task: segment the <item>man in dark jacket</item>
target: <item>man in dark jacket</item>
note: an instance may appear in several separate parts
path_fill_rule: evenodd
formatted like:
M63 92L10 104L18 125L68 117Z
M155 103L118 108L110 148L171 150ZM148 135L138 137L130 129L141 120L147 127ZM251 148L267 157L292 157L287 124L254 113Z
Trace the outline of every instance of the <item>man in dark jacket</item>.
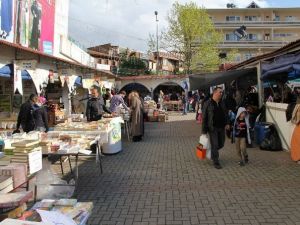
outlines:
M34 108L33 110L33 105L37 103L38 99L37 95L33 94L31 94L28 101L22 104L20 110L18 117L16 131L19 131L20 127L21 126L24 132L28 133L29 132L34 130L35 128L35 123L33 115Z
M211 145L211 158L213 162L215 168L220 169L222 168L219 162L219 150L224 147L225 139L225 129L223 128L229 129L229 124L228 113L225 104L221 101L223 92L221 88L218 87L213 90L213 94L212 98L205 102L203 106L203 110L202 111L203 115L202 134L209 134L210 141Z
M35 130L47 132L49 131L48 120L48 116L46 108L40 103L41 104L34 104L33 107L33 116L35 123Z
M101 119L104 112L111 114L109 113L111 113L106 107L104 103L104 101L101 95L99 95L99 92L97 87L96 86L92 86L91 90L91 98L88 100L87 105L86 111L87 121L97 121Z

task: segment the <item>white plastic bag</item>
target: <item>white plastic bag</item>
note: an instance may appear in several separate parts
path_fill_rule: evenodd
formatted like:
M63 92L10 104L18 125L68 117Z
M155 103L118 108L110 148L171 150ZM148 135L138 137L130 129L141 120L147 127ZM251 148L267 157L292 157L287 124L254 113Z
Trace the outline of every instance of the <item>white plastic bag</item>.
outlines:
M205 150L206 148L206 158L211 159L211 146L209 138L210 137L206 134L207 135L203 134L200 136L199 143L200 144L202 145Z

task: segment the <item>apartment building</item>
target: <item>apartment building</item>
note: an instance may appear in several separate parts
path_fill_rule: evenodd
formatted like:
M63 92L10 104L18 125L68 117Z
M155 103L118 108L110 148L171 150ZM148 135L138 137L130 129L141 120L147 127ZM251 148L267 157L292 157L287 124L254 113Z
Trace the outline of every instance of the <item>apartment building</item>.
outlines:
M238 53L235 61L238 62L246 60L252 57L270 52L300 38L300 8L261 8L253 1L247 8L237 8L207 9L207 12L214 23L215 26L218 31L222 32L223 36L223 40L220 44L220 48L223 53L227 52L231 49L238 49ZM241 26L245 26L247 35L243 38L240 39L234 32L235 30L240 28Z
M105 44L92 47L88 48L87 50L90 55L96 59L96 65L97 69L111 71L114 67L118 67L119 66L120 56L120 50L119 46L116 46L109 43L110 44Z
M174 52L153 52L154 56L155 59L157 63L157 68L155 69L159 71L159 73L168 75L169 74L175 74L183 71L183 65L182 67L183 59L183 58L181 54Z

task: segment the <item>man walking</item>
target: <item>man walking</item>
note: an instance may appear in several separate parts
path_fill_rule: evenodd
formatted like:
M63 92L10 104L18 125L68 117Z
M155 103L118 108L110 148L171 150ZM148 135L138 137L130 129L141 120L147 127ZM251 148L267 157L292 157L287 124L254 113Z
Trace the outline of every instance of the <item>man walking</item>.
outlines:
M225 128L229 130L229 122L227 110L225 105L222 101L222 96L223 92L220 87L216 87L213 91L212 98L205 102L203 106L203 110L202 111L203 115L202 134L209 134L210 141L211 145L211 157L215 168L220 169L222 168L219 162L219 150L224 147L225 139Z
M27 102L23 103L21 106L17 121L17 126L15 132L19 132L20 126L22 127L23 131L27 133L34 130L35 128L35 123L33 115L33 110L34 112L33 105L36 104L38 101L38 96L35 94L31 94Z

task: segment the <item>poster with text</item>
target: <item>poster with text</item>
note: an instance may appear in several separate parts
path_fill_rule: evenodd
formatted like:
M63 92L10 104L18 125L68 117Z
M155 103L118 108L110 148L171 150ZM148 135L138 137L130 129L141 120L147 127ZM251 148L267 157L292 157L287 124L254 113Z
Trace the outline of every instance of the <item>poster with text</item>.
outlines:
M36 50L49 54L53 54L54 27L55 7L55 0L24 0L16 2L16 15L15 42L21 44L22 46L29 47Z
M14 40L14 9L15 1L13 0L0 0L0 39L3 40L11 42L15 41Z
M38 0L38 2L40 6L42 11L41 18L41 24L40 45L40 51L47 54L53 54L54 38L54 32L55 12L55 0Z

